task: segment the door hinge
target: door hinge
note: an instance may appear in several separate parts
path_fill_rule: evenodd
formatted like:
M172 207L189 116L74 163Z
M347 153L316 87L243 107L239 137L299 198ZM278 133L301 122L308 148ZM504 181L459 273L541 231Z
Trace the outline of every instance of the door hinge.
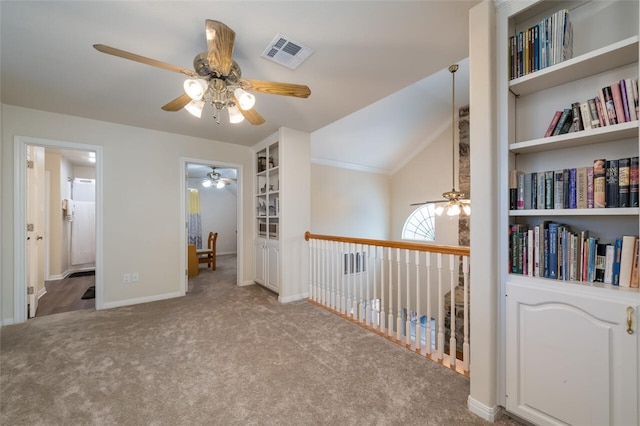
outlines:
M35 292L35 290L33 286L28 286L27 289L27 294L29 295L33 295Z
M27 168L29 169L33 169L34 167L34 161L32 160L27 160Z
M34 225L35 224L29 223L27 225L27 232L33 232L35 228Z
M188 276L188 269L185 269L185 276Z

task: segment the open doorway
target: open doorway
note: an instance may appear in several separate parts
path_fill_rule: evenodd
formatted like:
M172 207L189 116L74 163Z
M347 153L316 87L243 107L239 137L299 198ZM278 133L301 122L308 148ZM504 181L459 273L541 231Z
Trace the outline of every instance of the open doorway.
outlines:
M17 232L14 245L15 257L14 313L16 322L22 322L29 318L80 309L93 309L101 307L101 238L101 147L81 144L24 137L15 137L16 179L14 183L16 198L14 221Z
M187 281L184 292L190 292L196 280L203 281L203 275L219 274L233 274L238 281L238 267L241 242L239 229L240 225L240 203L239 166L225 163L214 163L196 161L186 161L185 212L186 224L185 237L187 252ZM210 234L215 234L213 261L207 258L206 252L211 250L209 241ZM222 265L225 271L218 270L218 265ZM217 262L221 258L225 262Z

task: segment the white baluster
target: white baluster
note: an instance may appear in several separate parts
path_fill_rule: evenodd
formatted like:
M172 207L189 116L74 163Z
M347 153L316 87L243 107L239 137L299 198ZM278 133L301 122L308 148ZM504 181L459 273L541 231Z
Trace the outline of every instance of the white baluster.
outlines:
M309 240L310 246L310 296L313 301L317 301L317 281L315 276L317 272L317 266L315 263L315 240L311 239Z
M327 271L328 293L329 294L328 301L328 305L332 310L335 306L335 292L333 276L334 258L334 246L335 242L329 240L328 244L327 263Z
M450 279L450 322L449 361L451 367L455 369L456 361L457 346L456 337L456 316L456 310L455 305L456 299L455 290L457 286L456 273L455 268L457 264L455 255L449 255Z
M343 264L343 266L340 271L341 291L340 313L345 314L346 301L345 292L345 275L344 273L345 269ZM345 243L341 241L341 264L345 263L345 256L344 258L345 250Z
M469 260L468 256L463 256L463 265L464 299L464 303L463 307L464 311L464 320L463 357L463 371L469 371L469 349L470 351L468 336L469 316L468 318L469 307L468 303L469 281Z
M411 345L411 310L412 304L410 298L410 254L409 250L405 250L405 256L406 274L405 278L406 286L406 311L407 313L405 323L405 345Z
M388 283L389 291L388 306L389 310L387 327L388 325L388 335L393 337L393 327L394 321L393 308L392 310L393 304L393 279L392 272L393 274L392 259L392 249L388 247L388 271L389 279Z
M326 241L322 239L321 244L321 256L320 260L321 268L321 303L326 306L326 268L325 256L326 252Z
M355 303L357 311L356 313L356 317L359 322L363 322L363 287L363 264L364 260L362 254L362 245L357 246L357 243L355 247L356 249L355 255L356 263L356 271L358 271L358 275L354 275L354 280L358 280L358 286L357 297ZM357 270L359 265L359 271Z
M431 279L431 257L432 253L426 252L426 257L425 261L426 267L426 276L427 280L426 291L426 326L427 328L425 334L425 347L422 353L424 355L431 354L432 350L432 336L431 329L432 325L431 318L432 317L431 310L431 294L432 290Z
M385 333L385 324L387 320L385 309L386 304L385 281L385 266L384 249L385 248L381 247L380 254L380 279L381 283L380 298L380 321L379 328L381 332Z
M436 349L437 359L442 361L444 350L444 302L443 291L442 268L442 253L437 253L437 262L438 284L438 332Z
M396 285L397 297L397 306L396 317L397 321L396 328L396 339L401 342L401 335L402 315L401 288L402 281L401 278L401 270L402 272L401 263L401 251L398 247L396 250L396 257L397 279Z
M370 246L363 246L363 253L362 257L363 273L367 272L366 273L365 286L365 301L364 322L369 326L371 325L372 307L372 302L370 298L370 272L371 266L369 261L370 259ZM365 269L364 265L368 265ZM366 258L366 264L365 261L365 256Z
M371 265L372 265L373 283L373 304L371 308L371 316L369 324L373 324L374 328L379 329L379 320L378 315L374 308L377 304L377 246L370 247L369 250L373 250L372 260ZM380 308L378 304L378 309ZM366 276L369 277L369 274Z
M419 269L420 263L420 251L415 250L415 255L416 282L416 317L415 338L413 343L410 349L421 351L421 320L420 322L421 315L420 304L421 306L420 287L420 273Z

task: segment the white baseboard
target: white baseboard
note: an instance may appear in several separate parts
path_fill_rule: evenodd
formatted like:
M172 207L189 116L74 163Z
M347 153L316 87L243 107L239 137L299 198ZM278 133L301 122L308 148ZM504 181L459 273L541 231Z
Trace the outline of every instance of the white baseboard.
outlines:
M5 318L0 321L0 326L4 326L11 325L15 324L14 318Z
M184 292L174 292L170 293L152 296L132 299L123 300L114 302L109 302L103 303L101 307L96 307L96 309L108 309L145 303L174 298L184 296Z
M54 281L63 279L67 276L63 274L54 274L56 275L51 275L45 280L50 281Z
M245 280L240 283L240 287L241 286L256 285L255 281L251 280Z
M47 287L42 287L38 292L36 296L38 300L42 297L47 293L46 288Z
M278 301L281 303L289 303L295 301L302 300L308 297L308 292L300 294L296 295L290 296L285 297L281 296L278 297Z
M474 414L489 422L493 422L501 416L502 411L502 407L497 405L492 407L483 404L469 396L467 402L467 406L469 410Z

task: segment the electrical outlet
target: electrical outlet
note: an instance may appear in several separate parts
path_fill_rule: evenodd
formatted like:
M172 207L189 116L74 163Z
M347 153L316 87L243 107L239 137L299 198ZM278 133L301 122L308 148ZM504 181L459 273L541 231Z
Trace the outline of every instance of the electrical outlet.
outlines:
M131 275L127 273L123 275L123 283L130 283L131 281Z
M139 274L136 272L131 274L131 278L132 282L138 282L139 280Z

